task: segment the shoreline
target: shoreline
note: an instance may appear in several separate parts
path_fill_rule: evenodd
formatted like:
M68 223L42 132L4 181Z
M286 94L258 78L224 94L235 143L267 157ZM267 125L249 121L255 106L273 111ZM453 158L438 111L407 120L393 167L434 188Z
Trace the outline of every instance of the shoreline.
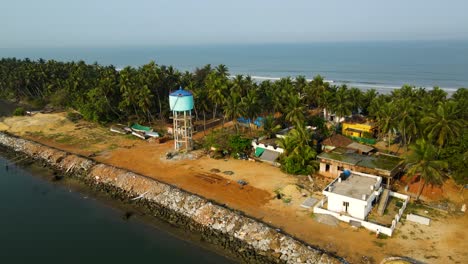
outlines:
M223 206L199 196L139 174L90 160L84 157L49 147L42 144L0 132L0 144L14 152L24 154L35 160L56 170L63 172L65 177L75 177L97 191L108 193L111 198L127 202L131 199L146 192L146 199L140 199L136 203L145 208L155 217L192 232L199 232L203 240L220 246L234 254L242 261L260 263L288 263L300 260L306 263L347 263L344 259L324 250L309 245L302 241L282 232L269 225L235 210Z

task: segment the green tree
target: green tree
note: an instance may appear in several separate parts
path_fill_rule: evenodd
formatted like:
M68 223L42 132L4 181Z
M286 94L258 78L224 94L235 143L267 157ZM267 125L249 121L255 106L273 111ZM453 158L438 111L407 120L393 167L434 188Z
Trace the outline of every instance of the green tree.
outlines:
M287 112L286 116L286 120L295 125L301 124L304 123L305 118L304 116L304 112L305 110L300 98L298 94L292 93L294 94L290 94L288 102L288 105L286 106Z
M231 96L226 97L226 100L224 110L223 108L224 112L225 119L232 120L234 124L236 131L237 133L238 131L238 124L237 120L238 118L243 116L246 112L244 104L242 103L240 95L236 92L232 91L230 95Z
M443 160L439 160L438 157L437 148L433 145L422 139L416 140L416 144L410 146L410 151L405 157L407 165L407 175L409 176L409 180L413 180L415 177L419 177L419 186L417 195L416 199L418 200L421 194L423 189L426 184L437 185L441 185L443 182L444 171L448 166L447 162Z
M312 137L311 132L307 130L303 124L297 124L295 128L291 130L285 138L278 139L277 144L285 151L280 157L281 168L286 172L292 174L300 174L304 175L313 173L317 170L318 166L316 159L316 153L310 145Z
M398 122L396 126L401 133L402 134L403 144L406 148L410 143L411 145L411 140L417 136L418 132L417 124L416 120L415 109L411 99L406 97L405 99L401 99L396 102L396 108L399 112L395 121Z
M340 87L336 90L336 91L331 99L331 110L335 113L336 117L336 122L337 124L341 117L342 118L348 116L352 114L353 106L352 98L350 98L350 95L348 90L346 86L344 85Z
M387 146L390 146L391 136L393 132L397 125L397 110L394 104L390 102L388 102L381 105L376 114L377 124L380 130L381 134L386 134L387 136Z
M452 101L447 101L445 102L440 102L437 106L436 110L428 113L421 121L425 127L424 132L429 139L436 143L439 147L443 147L446 143L452 141L461 135L464 125L465 121L457 118L459 110L456 103Z
M210 73L212 74L209 74L206 80L206 87L207 87L209 91L208 96L209 98L212 102L214 106L213 113L213 119L216 118L218 107L224 103L226 95L228 88L228 83L227 79L215 73Z
M271 115L266 116L263 123L263 135L267 137L267 139L272 138L281 130L281 126L280 125L276 123L276 119Z

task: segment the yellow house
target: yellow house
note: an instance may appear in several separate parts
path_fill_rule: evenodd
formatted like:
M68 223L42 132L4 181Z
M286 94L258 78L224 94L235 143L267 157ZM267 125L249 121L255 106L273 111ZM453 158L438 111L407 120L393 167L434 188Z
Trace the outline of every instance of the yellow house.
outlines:
M375 130L376 130L376 126L370 123L349 123L343 122L342 125L342 134L344 135L362 138L367 138L370 136L368 135L373 135Z

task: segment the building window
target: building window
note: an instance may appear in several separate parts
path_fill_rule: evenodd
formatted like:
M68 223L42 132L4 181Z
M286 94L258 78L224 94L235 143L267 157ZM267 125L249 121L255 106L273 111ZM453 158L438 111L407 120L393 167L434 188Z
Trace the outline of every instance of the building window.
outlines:
M330 165L328 164L326 164L325 169L325 171L329 171L330 169Z
M345 212L348 212L349 202L343 202L343 205L345 209Z
M336 168L340 171L344 171L344 167L343 166L339 166Z

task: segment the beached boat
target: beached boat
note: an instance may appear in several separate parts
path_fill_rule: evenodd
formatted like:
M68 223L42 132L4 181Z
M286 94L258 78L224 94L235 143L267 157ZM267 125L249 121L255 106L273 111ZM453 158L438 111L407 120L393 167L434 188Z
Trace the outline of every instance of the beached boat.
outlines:
M120 127L114 126L113 125L110 129L111 132L113 132L121 134L125 134L130 133L124 129Z
M145 132L145 135L149 137L157 138L160 137L159 133L152 131L149 131Z
M134 124L130 127L133 131L137 132L141 132L146 133L144 132L149 132L153 131L153 129L149 127L143 126L138 124Z
M144 132L140 132L135 131L131 132L131 134L139 138L143 139L147 139L146 134L145 136Z
M124 125L121 124L117 124L110 127L110 131L113 132L121 134L127 134L132 132L132 130L128 127Z

